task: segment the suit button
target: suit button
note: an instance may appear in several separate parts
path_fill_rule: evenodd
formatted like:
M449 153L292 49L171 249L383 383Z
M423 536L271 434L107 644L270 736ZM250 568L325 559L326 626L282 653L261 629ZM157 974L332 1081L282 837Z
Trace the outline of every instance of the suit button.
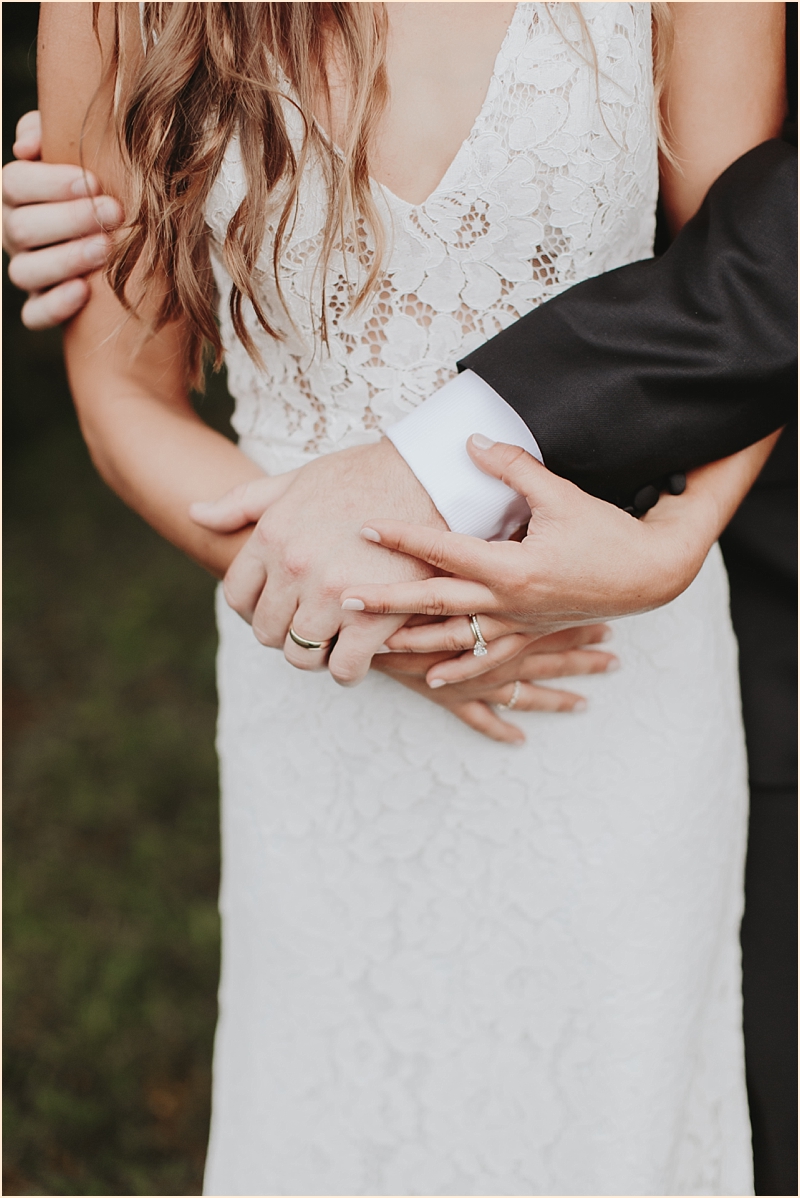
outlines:
M647 485L638 491L634 498L634 506L637 512L642 514L648 511L658 502L659 496L659 491L654 485Z

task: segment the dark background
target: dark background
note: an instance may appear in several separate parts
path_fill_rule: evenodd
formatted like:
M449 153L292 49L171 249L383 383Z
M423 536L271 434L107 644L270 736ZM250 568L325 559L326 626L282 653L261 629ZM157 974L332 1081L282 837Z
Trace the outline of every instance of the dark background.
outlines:
M218 974L218 793L213 741L215 720L213 582L126 508L99 480L82 443L65 378L59 332L29 333L18 320L23 297L8 283L3 270L5 504L4 775L4 1194L200 1194L208 1125L211 1059ZM4 69L3 162L10 160L15 121L36 104L35 47L38 3L2 4ZM215 377L197 408L214 427L225 430L231 406L222 378ZM786 5L790 102L796 131L797 3ZM662 222L656 250L668 243Z
M200 1194L209 1115L210 1070L218 976L218 793L213 743L215 722L213 581L154 533L104 486L93 469L79 433L62 365L60 333L28 333L18 320L22 297L7 281L4 269L5 735L4 1194ZM6 3L2 5L4 66L3 161L10 159L15 122L35 105L35 44L38 4ZM224 389L218 381L200 407L218 427L228 410Z

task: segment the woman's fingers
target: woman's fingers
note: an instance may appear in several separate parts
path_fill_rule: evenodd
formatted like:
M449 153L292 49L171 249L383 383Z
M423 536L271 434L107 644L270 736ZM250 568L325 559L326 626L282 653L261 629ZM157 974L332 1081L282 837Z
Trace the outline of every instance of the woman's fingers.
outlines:
M292 471L283 474L256 479L238 485L217 500L196 502L189 506L189 514L192 520L200 526L219 532L232 532L257 522L268 507L284 493L298 471Z
M407 624L398 630L386 644L393 651L420 653L439 652L458 652L473 649L475 641L468 616L458 615L433 623ZM479 625L484 639L489 643L508 633L507 625L503 622L482 614L479 617Z
M474 638L467 616L451 616L437 623L407 624L400 628L386 644L395 653L431 653L444 652L455 653L473 648ZM586 645L594 645L611 637L611 628L606 624L577 624L554 633L548 633L532 642L537 648L534 652L557 652ZM485 641L496 641L499 636L507 636L511 634L508 623L479 611L478 620Z
M108 255L110 240L104 233L32 251L20 251L10 260L8 274L10 281L22 291L39 292L77 276L82 276L103 267Z
M530 638L520 634L511 634L499 638L489 643L485 654L476 657L471 651L436 665L428 672L426 679L428 686L433 690L445 685L477 678L517 657L530 642Z
M496 576L498 557L508 551L511 542L503 543L487 542L473 537L400 521L379 520L372 521L361 529L361 536L365 539L425 561L437 569L466 578L490 583Z
M21 318L25 327L34 331L55 327L69 319L84 307L90 297L90 285L84 278L76 278L42 293L35 293L27 299L21 311Z
M419 613L433 616L459 614L490 609L494 604L494 598L489 588L477 582L469 582L462 579L432 578L416 582L388 584L367 584L357 587L350 587L342 592L342 606L343 610L366 611L377 614L410 614Z

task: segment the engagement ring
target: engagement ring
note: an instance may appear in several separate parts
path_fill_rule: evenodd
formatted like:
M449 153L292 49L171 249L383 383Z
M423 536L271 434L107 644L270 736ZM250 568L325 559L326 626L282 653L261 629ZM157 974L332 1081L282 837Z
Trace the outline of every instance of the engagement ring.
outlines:
M473 648L473 654L477 657L483 656L488 653L488 649L480 628L477 614L473 614L469 616L470 626L475 640L475 644Z

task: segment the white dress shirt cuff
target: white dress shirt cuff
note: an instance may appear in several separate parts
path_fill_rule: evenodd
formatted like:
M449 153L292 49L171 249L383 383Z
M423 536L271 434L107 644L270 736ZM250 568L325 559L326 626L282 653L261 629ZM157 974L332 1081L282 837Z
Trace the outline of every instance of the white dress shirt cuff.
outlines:
M386 430L386 434L422 484L451 530L489 540L505 540L530 519L530 508L523 498L499 480L482 472L471 460L466 449L466 441L472 433L481 433L493 440L521 446L542 462L540 450L530 430L513 408L490 386L472 371L466 370L435 393L407 416Z

